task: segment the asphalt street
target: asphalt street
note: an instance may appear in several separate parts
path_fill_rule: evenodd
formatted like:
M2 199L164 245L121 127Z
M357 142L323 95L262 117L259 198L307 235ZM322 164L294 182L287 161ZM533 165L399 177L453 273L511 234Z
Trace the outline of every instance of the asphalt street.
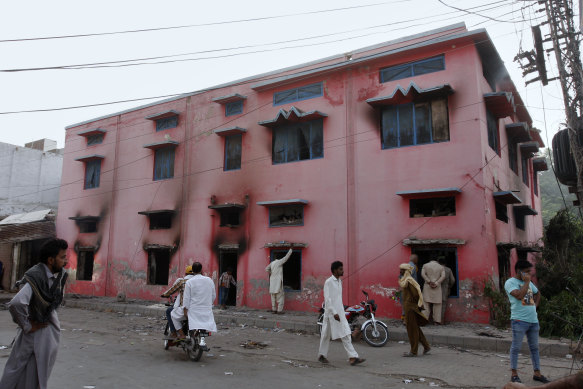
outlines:
M359 366L349 366L341 342L332 342L329 355L330 365L321 365L317 360L319 336L289 331L240 326L227 326L219 324L219 331L206 340L211 349L199 362L191 362L180 348L164 351L162 333L165 323L162 317L151 317L113 312L99 312L63 307L59 312L62 328L61 343L57 361L49 383L49 388L162 388L185 387L236 388L367 388L405 388L409 389L434 387L455 388L501 388L510 376L508 355L484 351L469 351L451 347L434 347L430 355L414 358L402 358L402 353L408 350L408 344L390 341L385 347L373 348L361 341L355 343L355 348L367 361ZM543 357L541 362L543 374L555 379L568 375L572 359ZM8 311L0 311L0 345L9 346L17 331ZM528 355L521 355L519 373L526 385L533 386L532 369ZM0 369L2 370L11 349L0 347Z

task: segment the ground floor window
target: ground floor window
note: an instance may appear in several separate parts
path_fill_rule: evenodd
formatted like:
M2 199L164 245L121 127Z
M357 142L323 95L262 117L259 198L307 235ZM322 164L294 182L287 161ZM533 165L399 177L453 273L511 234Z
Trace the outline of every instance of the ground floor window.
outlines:
M79 251L77 261L77 265L76 280L82 280L91 281L93 273L94 265L94 250L82 250L84 251Z
M294 250L291 256L288 260L283 267L283 282L285 290L296 291L301 291L301 250ZM271 255L271 261L284 257L289 250L272 250Z
M456 281L450 290L449 297L459 297L459 285L457 253L457 248L453 247L412 247L412 254L417 254L419 259L418 262L418 281L422 289L425 282L421 276L422 266L434 259L437 260L441 257L445 260L445 265L451 269Z
M147 280L149 285L168 285L169 274L170 254L170 250L166 249L149 249L148 252L148 271Z

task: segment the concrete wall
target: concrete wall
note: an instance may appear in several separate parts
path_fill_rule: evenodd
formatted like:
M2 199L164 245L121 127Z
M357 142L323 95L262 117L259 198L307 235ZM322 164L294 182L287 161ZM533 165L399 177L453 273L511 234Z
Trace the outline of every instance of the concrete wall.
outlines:
M70 266L75 271L79 247L95 247L95 268L92 281L77 281L71 276L71 292L112 296L122 292L131 297L156 299L167 286L147 285L147 244L172 246L169 284L195 259L203 263L203 271L217 280L219 269L219 244L238 243L237 304L258 307L269 307L268 281L265 270L270 252L265 243L285 241L309 244L302 252L301 277L302 291L286 293L286 310L315 310L322 302L322 287L334 259L345 262L344 303L353 305L362 299L361 289L367 289L378 303L381 315L400 316L400 308L392 298L397 288L398 265L407 261L412 249L402 244L404 238L431 239L458 239L466 242L457 247L457 269L460 287L459 297L450 299L449 320L487 321L487 308L480 295L485 277L498 274L497 241L525 240L533 243L543 234L540 217L528 216L525 232L517 231L512 221L506 224L495 219L492 193L515 182L525 202L540 211L540 201L508 167L507 152L493 157L488 144L483 93L490 91L482 75L481 63L472 39L463 37L457 40L433 44L366 61L322 74L300 77L260 90L252 89L257 79L110 116L67 129L63 182L74 183L63 187L59 196L63 206L57 218L57 234L71 243ZM412 80L422 89L449 83L456 92L448 98L450 142L382 150L379 127L380 115L365 100L391 94L398 85L407 87ZM288 110L293 106L306 112L316 110L324 112L324 158L274 165L271 160L272 130L257 123L274 118L280 109ZM449 187L462 188L462 193L456 196L456 216L409 218L409 202L396 192ZM379 83L379 68L434 56L445 52L446 70L383 84ZM304 226L269 228L267 209L256 202L299 198L310 201L304 210ZM142 146L168 139L178 141L173 180L153 181L154 152ZM237 125L247 130L242 137L242 169L223 172L225 139L212 131ZM273 107L273 93L322 81L325 96ZM219 213L209 208L213 196L217 203L246 203L240 227L219 227ZM104 155L100 188L83 190L84 163L73 160L91 154ZM147 217L137 212L172 208L178 212L170 230L149 230ZM157 132L147 116L172 109L180 113L178 128ZM225 117L224 107L211 99L234 93L246 96L243 114ZM80 233L71 216L101 216L97 233ZM103 144L89 147L79 133L97 127L107 130ZM412 41L358 53L353 60L389 49L412 45ZM501 183L498 190L492 183L494 174ZM506 135L501 124L500 139ZM310 65L298 72L319 66Z

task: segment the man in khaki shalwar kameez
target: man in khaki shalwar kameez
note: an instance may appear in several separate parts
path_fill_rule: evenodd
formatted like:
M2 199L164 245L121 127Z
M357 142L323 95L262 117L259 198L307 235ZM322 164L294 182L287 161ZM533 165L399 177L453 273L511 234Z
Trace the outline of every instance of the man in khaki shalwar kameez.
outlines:
M283 265L288 261L293 251L291 247L283 258L273 260L266 268L266 270L270 276L270 286L269 291L271 296L272 308L271 312L280 314L283 313L284 303L285 297L283 283Z
M434 258L428 263L424 265L421 271L421 275L425 281L423 288L423 295L425 310L428 316L432 312L433 320L435 324L441 324L442 318L441 319L442 303L442 287L441 285L446 275L443 266L438 263Z
M423 355L428 354L431 348L424 335L420 327L428 323L427 317L420 311L424 306L423 296L421 292L419 284L412 278L411 273L413 267L409 264L400 264L400 273L401 277L398 281L402 291L402 298L405 315L405 320L410 346L410 351L402 355L405 357L417 357L419 342L424 348Z

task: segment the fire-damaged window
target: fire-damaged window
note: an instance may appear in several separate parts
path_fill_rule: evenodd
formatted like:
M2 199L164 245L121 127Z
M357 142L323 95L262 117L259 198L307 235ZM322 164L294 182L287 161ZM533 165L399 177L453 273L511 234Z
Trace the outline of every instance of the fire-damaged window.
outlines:
M382 148L385 149L416 145L449 141L449 131L447 99L439 99L428 102L420 102L389 106L383 109L381 119L381 134Z
M455 216L456 212L455 201L455 197L451 196L452 197L436 197L432 198L410 199L410 218L423 217L452 216Z
M147 280L149 285L168 285L169 272L170 256L171 253L169 249L148 249L148 269Z
M78 252L77 260L77 264L76 279L81 280L91 281L92 279L94 264L94 250L82 250Z
M386 68L380 70L380 82L383 83L429 73L440 71L445 69L445 64L444 55L432 58L416 61L411 63L393 66Z
M303 212L304 206L295 204L294 205L274 206L269 207L269 227L294 226L302 226L304 223Z
M442 260L447 267L451 270L455 279L455 283L450 290L449 297L459 297L459 278L457 265L458 261L457 256L457 248L453 247L412 247L411 252L418 255L418 282L423 290L424 280L421 275L421 272L424 265L432 260Z
M82 233L93 233L97 232L97 221L95 220L78 220L77 223L79 227L79 232Z
M156 124L156 131L162 131L168 129L174 128L178 126L178 115L174 115L176 116L172 116L155 120Z
M224 169L225 171L232 170L236 170L241 169L242 142L242 134L233 134L225 137L225 162Z
M318 119L312 121L296 123L289 123L277 127L273 129L272 150L272 160L273 164L293 162L303 160L315 159L323 157L323 123L322 119Z
M219 210L220 214L220 227L235 227L240 225L240 208L226 208Z
M98 188L100 183L101 159L93 159L95 160L90 160L85 163L85 172L84 189Z
M162 212L158 213L153 213L149 215L149 229L151 230L170 229L172 225L172 221L173 213L167 212Z
M287 262L283 265L283 284L285 290L300 291L301 289L301 250L294 250L291 255ZM271 250L271 261L282 258L285 256L289 249L281 250Z
M155 150L154 178L154 180L160 180L172 178L174 177L174 167L175 151L174 147L166 147Z
M486 109L488 141L489 146L497 153L500 154L499 143L499 136L498 119L487 109Z
M507 205L502 203L498 201L495 201L495 205L496 219L497 219L506 223L508 223Z

